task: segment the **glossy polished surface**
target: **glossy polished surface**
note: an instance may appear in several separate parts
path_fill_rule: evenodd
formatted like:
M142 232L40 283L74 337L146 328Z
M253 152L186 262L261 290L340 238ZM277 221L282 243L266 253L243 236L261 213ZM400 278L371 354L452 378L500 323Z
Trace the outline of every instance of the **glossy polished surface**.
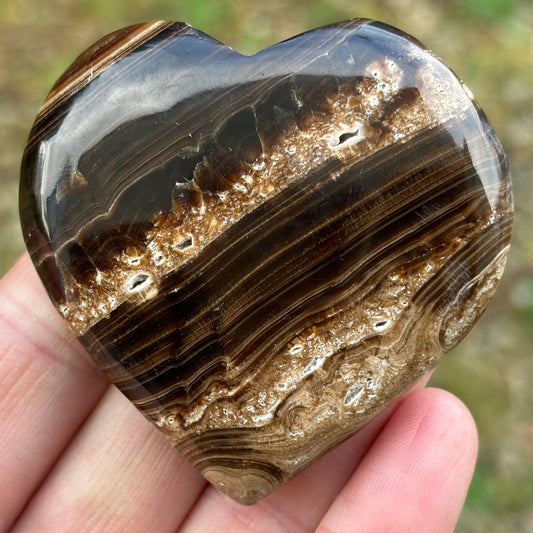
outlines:
M134 26L108 36L80 57L54 87L37 118L24 157L21 186L21 216L26 243L38 271L54 303L100 367L123 392L212 483L240 502L253 504L361 427L443 357L469 330L490 301L502 274L511 235L512 203L510 176L504 152L488 121L459 79L421 44L397 30L376 22L356 20L308 32L247 58L185 24L160 22Z

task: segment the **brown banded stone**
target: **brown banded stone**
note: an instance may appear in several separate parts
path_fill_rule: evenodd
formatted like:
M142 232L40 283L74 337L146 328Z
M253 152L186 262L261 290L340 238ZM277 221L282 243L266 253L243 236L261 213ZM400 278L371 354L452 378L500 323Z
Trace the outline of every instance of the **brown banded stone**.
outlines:
M438 361L467 333L488 304L502 275L511 236L512 196L507 158L485 115L456 76L416 40L385 24L359 19L307 32L247 58L186 24L161 22L132 26L108 36L84 53L55 85L36 120L24 155L21 185L21 214L24 236L36 269L61 315L111 380L213 484L241 503L255 503L360 428Z

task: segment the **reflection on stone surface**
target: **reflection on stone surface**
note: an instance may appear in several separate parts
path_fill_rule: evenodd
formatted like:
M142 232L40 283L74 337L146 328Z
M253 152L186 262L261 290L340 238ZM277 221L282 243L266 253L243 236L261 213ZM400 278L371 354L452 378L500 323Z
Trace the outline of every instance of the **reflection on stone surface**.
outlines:
M502 274L511 235L512 197L507 159L488 121L460 80L417 41L381 23L358 19L308 32L248 58L185 24L160 22L133 26L110 35L83 54L55 85L35 122L24 157L21 187L21 212L24 236L35 265L56 307L99 365L119 388L213 484L241 503L255 503L362 426L443 357L468 331L488 304Z

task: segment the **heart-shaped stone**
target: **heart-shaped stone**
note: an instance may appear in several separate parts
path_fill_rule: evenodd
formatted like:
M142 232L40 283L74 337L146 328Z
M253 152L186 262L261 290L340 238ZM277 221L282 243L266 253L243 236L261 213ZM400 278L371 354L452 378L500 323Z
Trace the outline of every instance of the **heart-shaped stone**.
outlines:
M253 504L361 427L443 357L468 331L490 301L503 270L511 235L512 193L506 157L483 112L454 74L416 40L382 23L355 20L307 32L247 58L186 24L159 22L130 27L106 37L83 54L57 82L37 117L24 157L21 190L21 214L25 241L41 278L57 308L99 366L119 388L213 484L240 502Z

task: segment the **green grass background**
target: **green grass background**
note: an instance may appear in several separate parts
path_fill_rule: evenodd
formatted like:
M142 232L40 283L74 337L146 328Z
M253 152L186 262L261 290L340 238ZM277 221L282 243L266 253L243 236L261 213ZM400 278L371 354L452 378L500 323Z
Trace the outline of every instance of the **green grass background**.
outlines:
M18 221L17 194L20 159L33 120L52 83L81 51L105 34L123 26L142 21L161 19L186 21L244 53L251 53L295 34L322 25L355 17L374 18L395 25L419 38L453 68L470 87L489 116L506 149L512 168L516 197L516 216L512 251L502 284L492 304L470 335L441 363L431 382L452 391L466 403L474 414L480 434L480 453L475 475L457 530L461 532L533 532L533 317L533 183L529 176L533 163L533 2L529 0L364 0L236 1L210 0L189 2L173 0L0 0L0 276L7 270L24 250Z

